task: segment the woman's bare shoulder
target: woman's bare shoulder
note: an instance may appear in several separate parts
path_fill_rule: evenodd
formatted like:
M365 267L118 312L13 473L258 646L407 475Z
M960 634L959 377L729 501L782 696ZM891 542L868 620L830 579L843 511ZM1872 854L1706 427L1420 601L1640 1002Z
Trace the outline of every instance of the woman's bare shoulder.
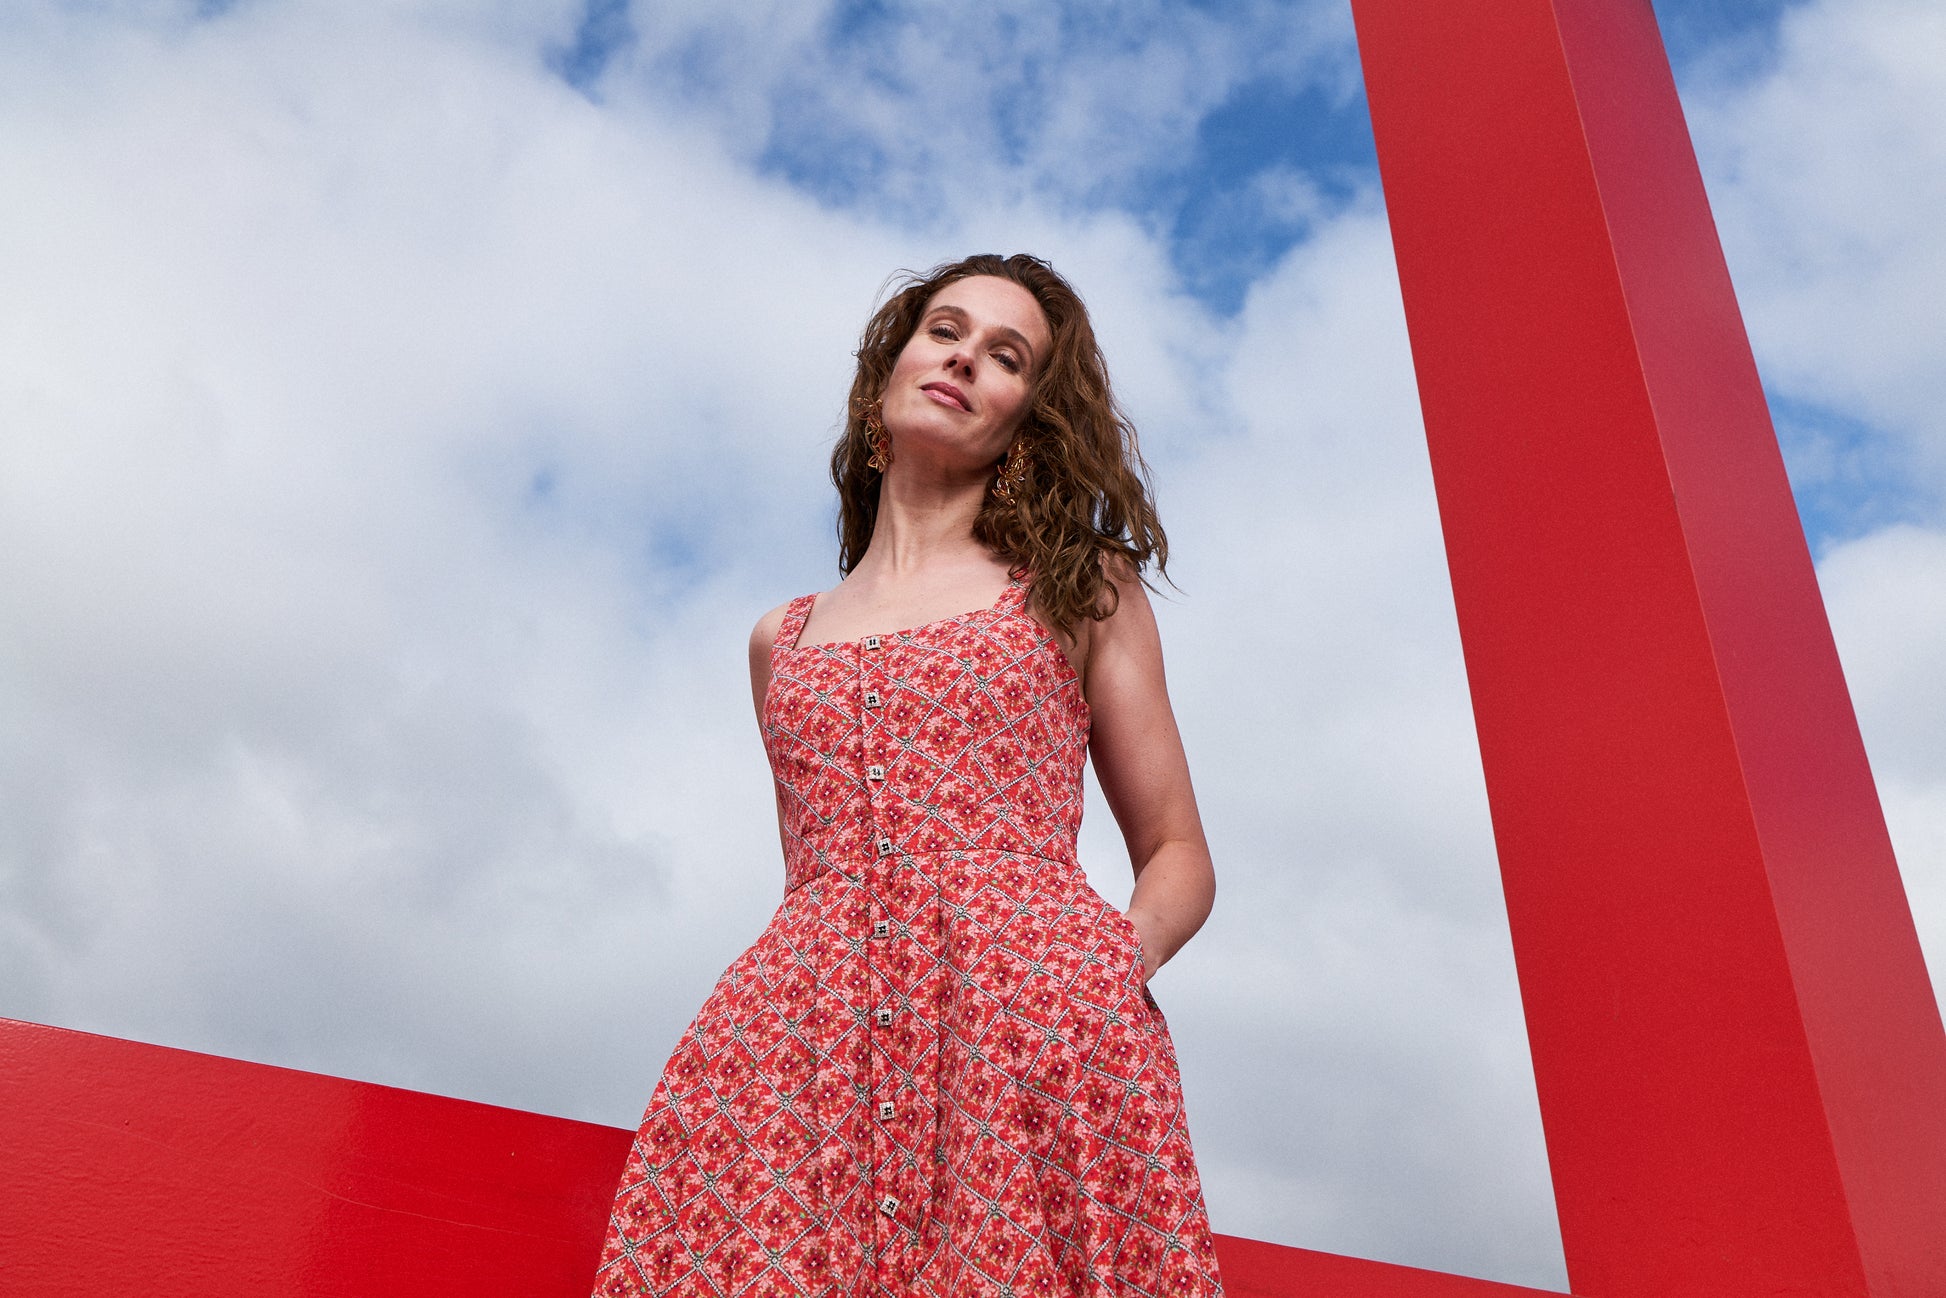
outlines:
M763 614L758 620L752 630L749 643L749 649L753 662L761 656L765 663L794 601L786 601Z
M1093 665L1102 647L1128 641L1131 632L1139 639L1154 633L1154 616L1148 600L1148 592L1139 569L1124 556L1104 550L1099 558L1105 584L1101 592L1101 606L1107 610L1103 617L1081 619L1070 634L1058 637L1083 684L1084 694L1089 691Z
M1131 625L1154 627L1154 615L1144 574L1126 556L1112 552L1104 552L1102 559L1103 574L1114 591L1113 606L1108 615L1097 623L1127 627Z
M769 648L781 628L793 601L787 601L764 613L758 620L753 628L751 639L754 647L760 640L765 648Z
M760 719L771 675L771 651L791 607L792 601L787 601L766 613L758 620L751 633L748 650L753 699Z

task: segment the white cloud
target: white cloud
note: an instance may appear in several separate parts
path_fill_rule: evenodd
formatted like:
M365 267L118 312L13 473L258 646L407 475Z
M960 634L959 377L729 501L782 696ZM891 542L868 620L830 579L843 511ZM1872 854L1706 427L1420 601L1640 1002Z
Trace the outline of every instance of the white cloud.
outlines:
M711 980L774 906L779 880L767 789L742 676L742 634L763 606L830 581L822 447L844 393L849 347L884 274L971 246L1043 250L1088 292L1161 476L1190 600L1169 611L1182 701L1234 902L1163 989L1183 1038L1219 1222L1309 1243L1547 1279L1552 1243L1527 1096L1519 1056L1482 830L1460 869L1438 849L1427 892L1411 856L1444 840L1419 803L1469 803L1464 706L1429 704L1459 736L1460 777L1434 770L1443 744L1407 736L1418 701L1362 714L1358 701L1443 661L1435 695L1459 688L1381 230L1369 212L1222 326L1178 292L1165 249L1128 217L989 194L957 211L950 243L831 213L726 157L717 139L608 81L606 106L573 94L520 41L400 8L340 22L329 7L294 5L177 27L100 20L13 98L2 166L35 179L12 210L0 390L6 420L4 541L12 726L3 743L8 1013L625 1124ZM1527 1226L1486 1247L1415 1212L1451 1179L1526 1182ZM1227 521L1236 495L1277 526L1295 502L1314 562L1272 575ZM1284 653L1301 663L1266 703L1219 688ZM1097 809L1089 858L1111 896L1128 887L1111 827ZM1290 397L1280 371L1293 351L1329 396ZM1359 592L1405 572L1409 589L1374 613ZM1501 1173L1500 1122L1526 1123L1513 1171ZM1497 963L1483 996L1437 989ZM1425 1118L1410 1142L1388 1136L1408 1101ZM1271 1159L1256 1137L1269 1115L1289 1133Z
M1771 67L1756 82L1700 86L1688 105L1723 236L1767 382L1790 395L1841 409L1880 428L1910 452L1934 505L1946 475L1946 425L1936 396L1946 385L1946 350L1939 347L1939 302L1946 299L1946 244L1940 237L1938 214L1946 204L1946 33L1946 11L1920 0L1823 1L1786 10Z
M1162 170L1173 170L1193 153L1200 121L1241 86L1260 79L1350 91L1351 15L1341 4L1250 1L1213 10L1149 0L1109 7L1049 5L1013 0L973 7L905 2L877 6L700 4L633 7L638 42L607 72L603 93L644 94L670 111L712 124L739 156L808 175L839 205L899 212L945 234L964 208L1004 197L1080 206L1128 199Z
M688 970L683 932L699 911L753 901L763 889L695 886L708 841L683 822L699 774L741 772L744 805L718 847L770 854L763 776L754 752L699 765L748 731L735 664L753 611L826 566L758 576L738 551L692 565L700 590L663 553L816 529L820 441L842 397L849 341L895 244L685 147L680 135L610 118L506 50L382 15L336 27L315 7L156 34L108 26L115 49L38 72L43 97L6 132L7 172L35 178L10 206L5 326L4 581L9 598L8 887L27 996L13 1012L313 1066L560 1108L583 1106L572 1049L507 1044L560 1030L548 998L591 999L621 1024L664 958ZM606 981L608 963L640 946L634 991ZM610 1106L642 1083L617 1077Z

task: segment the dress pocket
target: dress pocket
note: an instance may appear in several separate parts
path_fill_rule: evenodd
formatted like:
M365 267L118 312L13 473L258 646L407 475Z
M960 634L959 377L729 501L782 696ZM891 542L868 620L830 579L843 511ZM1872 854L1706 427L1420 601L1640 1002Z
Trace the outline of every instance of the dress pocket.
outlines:
M1124 971L1127 982L1140 994L1146 989L1144 950L1139 932L1123 910L1105 902L1104 909L1109 918L1109 923L1121 936L1124 958Z

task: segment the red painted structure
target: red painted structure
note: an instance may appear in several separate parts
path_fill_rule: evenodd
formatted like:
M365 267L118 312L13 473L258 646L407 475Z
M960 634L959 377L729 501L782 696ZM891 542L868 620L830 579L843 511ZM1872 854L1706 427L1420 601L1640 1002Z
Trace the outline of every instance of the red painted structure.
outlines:
M585 1298L630 1132L457 1100L0 1019L0 1292L11 1298L79 1298L123 1292L185 1298L315 1295L337 1298L475 1298L559 1294Z
M1429 436L1572 1283L1587 1298L1802 1294L1914 1298L1946 1294L1946 1044L1648 0L1353 0ZM45 1298L137 1287L146 1295L581 1295L629 1132L0 1020L0 1290ZM1219 1241L1232 1298L1513 1298L1537 1291L1228 1238Z
M1946 1042L1770 422L1649 0L1353 0L1484 764L1571 1283L1578 1293L1614 1298L1796 1294L1946 1296Z
M586 1298L611 1196L633 1132L406 1091L0 1019L0 1110L6 1121L0 1151L0 1292L11 1298L91 1298L127 1290L151 1298ZM1224 1237L1218 1239L1231 1298L1274 1298L1294 1292L1343 1298L1557 1298L1539 1291Z

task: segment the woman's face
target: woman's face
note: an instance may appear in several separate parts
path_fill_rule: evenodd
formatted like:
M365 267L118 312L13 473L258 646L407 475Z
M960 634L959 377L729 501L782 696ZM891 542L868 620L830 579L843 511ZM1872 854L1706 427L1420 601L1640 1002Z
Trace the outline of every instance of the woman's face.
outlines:
M893 459L922 449L971 467L991 465L1003 455L1030 409L1035 381L1048 355L1052 337L1044 314L1032 294L1012 281L992 276L972 276L944 286L928 302L915 331L898 356L883 395L883 420L893 439Z

